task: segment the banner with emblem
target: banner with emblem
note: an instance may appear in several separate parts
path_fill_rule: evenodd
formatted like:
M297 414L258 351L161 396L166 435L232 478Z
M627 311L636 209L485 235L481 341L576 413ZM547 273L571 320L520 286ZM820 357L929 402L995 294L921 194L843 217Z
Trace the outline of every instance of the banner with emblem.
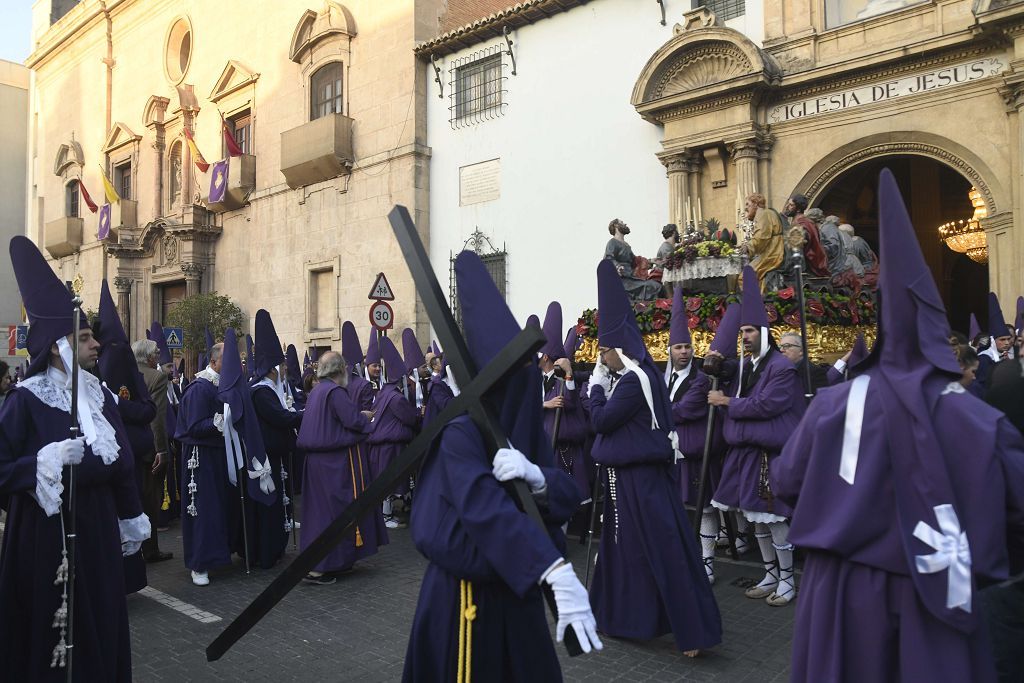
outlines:
M212 166L212 170L209 194L209 203L219 203L224 201L227 187L228 175L230 156L220 161L215 162Z
M100 208L99 215L99 225L97 237L100 240L104 240L110 235L111 223L111 204L107 203Z

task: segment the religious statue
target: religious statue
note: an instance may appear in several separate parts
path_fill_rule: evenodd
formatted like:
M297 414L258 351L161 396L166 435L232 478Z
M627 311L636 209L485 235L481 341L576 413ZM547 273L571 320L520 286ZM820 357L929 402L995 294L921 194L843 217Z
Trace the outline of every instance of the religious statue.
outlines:
M767 290L777 290L781 285L781 274L776 278L779 282L768 282L771 271L776 271L783 263L784 252L783 237L783 219L777 211L766 207L766 198L761 193L754 193L745 198L744 213L747 220L753 222L753 229L748 242L741 247L750 258L749 266L753 267L758 277L762 293Z
M636 259L630 246L625 240L625 236L630 233L630 229L625 223L618 219L614 219L609 223L608 230L611 236L606 246L604 258L612 261L627 293L631 299L640 300L653 300L660 295L662 287L660 282L639 277L635 273Z

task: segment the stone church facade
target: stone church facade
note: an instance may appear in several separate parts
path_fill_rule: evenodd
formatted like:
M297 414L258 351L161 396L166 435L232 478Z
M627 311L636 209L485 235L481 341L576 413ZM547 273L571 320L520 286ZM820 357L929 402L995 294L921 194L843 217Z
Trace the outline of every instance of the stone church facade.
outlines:
M342 321L352 319L365 340L369 326L367 294L378 272L385 271L395 292L395 325L427 334L425 317L417 314L413 285L386 218L393 204L405 204L426 235L429 151L420 101L426 86L410 47L436 31L440 1L389 1L386 10L372 1L279 0L264 3L163 0L36 2L33 51L26 64L35 71L32 110L29 234L51 258L64 280L82 277L86 307L96 308L101 279L108 279L131 337L139 339L152 320L163 320L172 304L193 293L216 291L230 297L252 321L258 308L270 310L283 341L298 346L338 347ZM111 233L99 240L99 214L89 212L77 188L80 179L96 203L104 203L103 173L122 198L111 206ZM230 158L226 171L198 169L187 134L209 164L227 157L224 126L245 154ZM211 185L226 183L224 196L210 200Z

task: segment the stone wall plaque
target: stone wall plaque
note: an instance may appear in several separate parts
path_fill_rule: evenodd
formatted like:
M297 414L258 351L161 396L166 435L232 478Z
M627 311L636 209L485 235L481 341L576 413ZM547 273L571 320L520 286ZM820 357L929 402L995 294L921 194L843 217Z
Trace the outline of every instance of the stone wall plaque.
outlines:
M487 161L459 168L460 207L500 199L500 158Z

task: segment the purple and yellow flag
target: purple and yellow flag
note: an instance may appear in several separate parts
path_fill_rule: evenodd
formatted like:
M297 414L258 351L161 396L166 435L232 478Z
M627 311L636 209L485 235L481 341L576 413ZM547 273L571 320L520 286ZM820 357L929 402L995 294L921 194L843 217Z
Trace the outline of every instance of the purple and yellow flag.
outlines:
M212 165L212 170L209 194L209 203L218 203L224 200L226 192L228 177L228 172L230 157L216 162Z

